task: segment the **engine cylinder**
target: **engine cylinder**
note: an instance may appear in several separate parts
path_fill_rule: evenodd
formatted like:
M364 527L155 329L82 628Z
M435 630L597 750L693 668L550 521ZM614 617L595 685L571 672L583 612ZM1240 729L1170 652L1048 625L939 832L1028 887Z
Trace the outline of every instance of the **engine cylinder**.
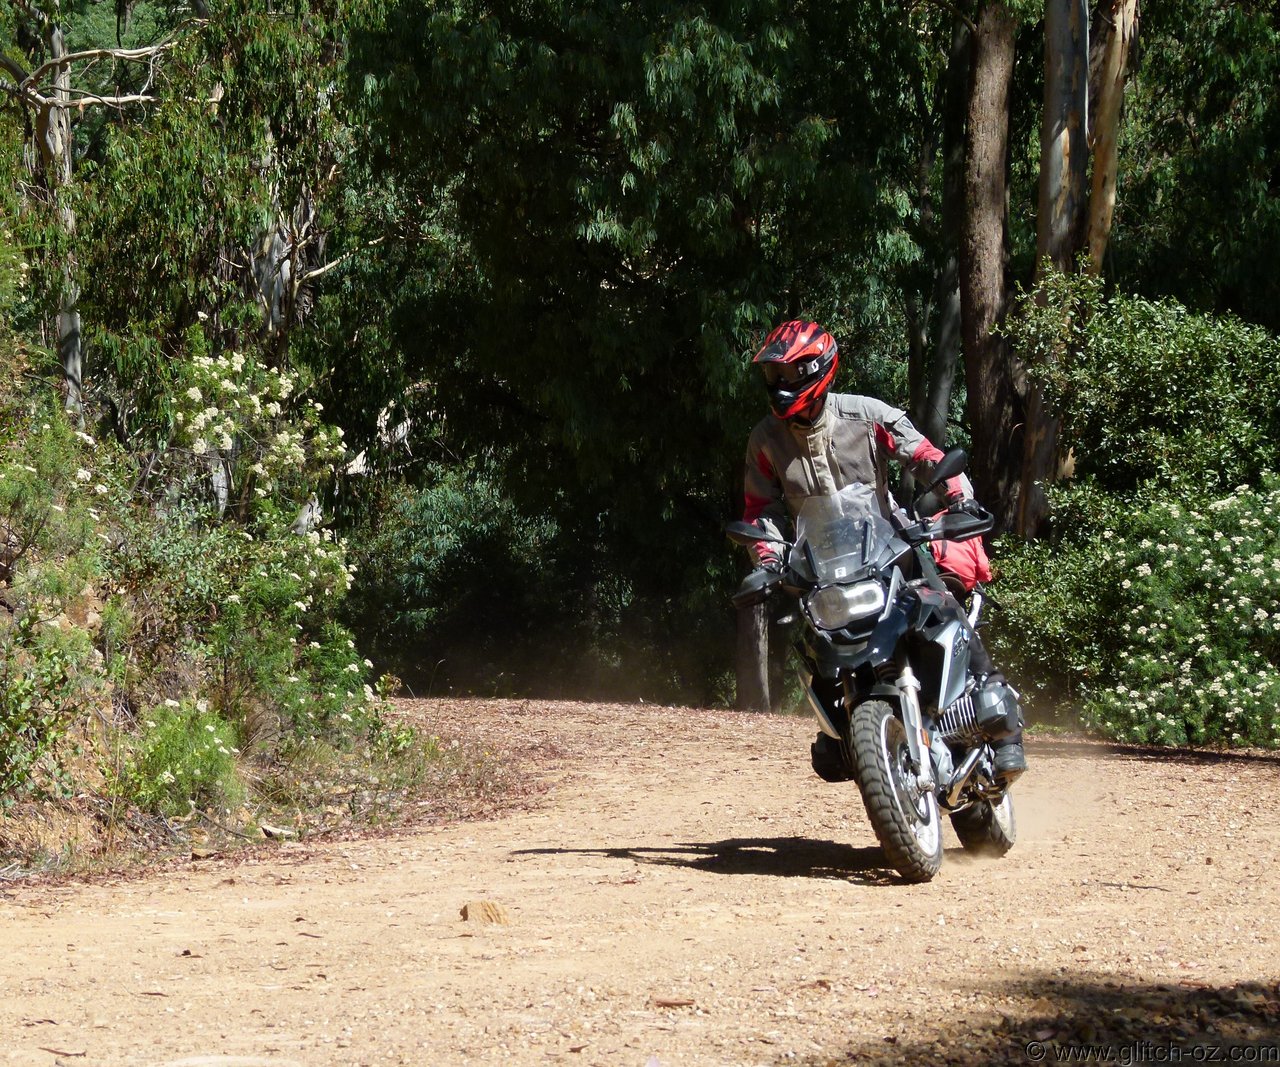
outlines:
M977 723L976 714L971 694L965 693L945 709L939 718L936 732L948 743L961 742L977 742L983 738Z

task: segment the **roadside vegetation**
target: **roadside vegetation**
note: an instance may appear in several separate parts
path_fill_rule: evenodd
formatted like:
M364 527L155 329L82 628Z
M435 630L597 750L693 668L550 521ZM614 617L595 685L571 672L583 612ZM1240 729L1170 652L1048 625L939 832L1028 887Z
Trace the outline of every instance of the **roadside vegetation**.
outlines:
M276 433L259 426L251 438L268 446L284 436L291 446L288 477L265 455L264 491L245 522L221 517L188 488L199 452L178 449L152 466L145 493L138 487L138 466L115 441L97 441L66 418L37 356L0 389L0 807L0 849L27 866L93 862L103 851L145 841L167 849L190 847L193 839L260 839L264 832L290 836L395 821L432 792L484 793L500 770L478 751L450 747L423 727L398 719L386 698L394 680L375 681L350 632L335 619L353 578L344 543L323 527L300 532L291 518L311 488L300 473L327 431L285 419ZM56 826L76 826L74 850L59 856ZM48 803L62 812L50 822Z
M400 719L387 701L400 682L414 695L533 696L722 705L735 701L735 616L727 601L742 566L720 531L740 506L740 452L765 400L746 362L767 328L797 313L820 320L840 339L842 390L871 392L903 407L939 444L966 443L978 491L1001 519L995 649L1030 694L1032 717L1078 720L1105 737L1156 743L1276 746L1280 688L1275 471L1280 468L1280 298L1266 260L1280 239L1277 15L1268 4L1182 0L1136 14L1134 0L1098 4L1089 46L1061 37L1061 0L914 5L848 0L797 11L784 5L368 0L145 0L117 6L71 0L16 0L0 14L0 851L38 799L89 812L98 840L146 823L174 840L196 822L234 836L327 823L316 811L375 821L418 788L481 790L496 764ZM1114 90L1059 104L1089 111L1090 143L1055 157L1049 106L1074 62L1077 89L1109 69ZM781 631L774 630L774 705L784 701Z
M1280 747L1280 480L1280 338L1232 317L1196 316L1172 301L1103 296L1100 286L1061 287L1038 309L1030 299L1015 331L1026 349L1056 344L1067 334L1074 354L1045 383L1063 417L1063 436L1075 459L1075 478L1052 492L1055 527L1052 536L1035 542L1001 541L1000 643L1016 659L1017 675L1033 688L1034 704L1049 716L1060 710L1105 738L1158 744Z

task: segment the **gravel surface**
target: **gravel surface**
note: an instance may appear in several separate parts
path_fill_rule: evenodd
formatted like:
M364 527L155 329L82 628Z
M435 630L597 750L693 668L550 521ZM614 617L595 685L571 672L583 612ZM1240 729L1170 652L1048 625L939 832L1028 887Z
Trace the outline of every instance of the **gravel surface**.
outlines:
M141 877L56 885L11 883L0 895L0 1063L235 1065L551 1063L611 1065L1057 1062L1093 1042L1114 1062L1280 1062L1280 884L1275 871L1280 760L1269 754L1159 754L1063 740L1031 743L1031 769L1015 790L1020 840L1004 860L974 860L950 836L942 872L930 885L904 886L885 865L853 785L824 785L808 768L808 720L691 709L539 702L409 701L401 710L445 736L469 736L511 761L525 788L504 814L357 840L278 843Z

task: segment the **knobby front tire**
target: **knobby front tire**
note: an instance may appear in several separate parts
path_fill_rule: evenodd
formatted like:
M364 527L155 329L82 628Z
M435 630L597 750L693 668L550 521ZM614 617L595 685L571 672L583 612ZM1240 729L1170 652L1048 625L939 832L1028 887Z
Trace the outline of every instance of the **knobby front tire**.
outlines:
M931 791L916 798L910 767L906 729L890 704L874 699L862 704L853 710L851 725L851 744L855 775L869 819L889 862L907 882L930 881L940 868L943 852L940 816L936 798Z

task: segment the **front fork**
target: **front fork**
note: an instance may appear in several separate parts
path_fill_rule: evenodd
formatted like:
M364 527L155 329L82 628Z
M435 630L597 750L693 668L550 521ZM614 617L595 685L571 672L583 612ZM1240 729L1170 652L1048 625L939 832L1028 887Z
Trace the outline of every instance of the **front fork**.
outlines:
M916 784L921 793L931 792L936 786L929 752L930 744L928 734L924 728L920 700L920 683L909 664L903 664L896 681L909 751L916 770Z
M916 771L916 786L921 794L932 791L936 785L929 751L930 741L923 723L919 696L921 685L909 664L904 664L895 683L898 693L910 755ZM813 674L806 668L802 668L800 675L805 694L818 721L821 732L838 741L848 741L841 729L832 719L829 709L825 708L813 687Z

